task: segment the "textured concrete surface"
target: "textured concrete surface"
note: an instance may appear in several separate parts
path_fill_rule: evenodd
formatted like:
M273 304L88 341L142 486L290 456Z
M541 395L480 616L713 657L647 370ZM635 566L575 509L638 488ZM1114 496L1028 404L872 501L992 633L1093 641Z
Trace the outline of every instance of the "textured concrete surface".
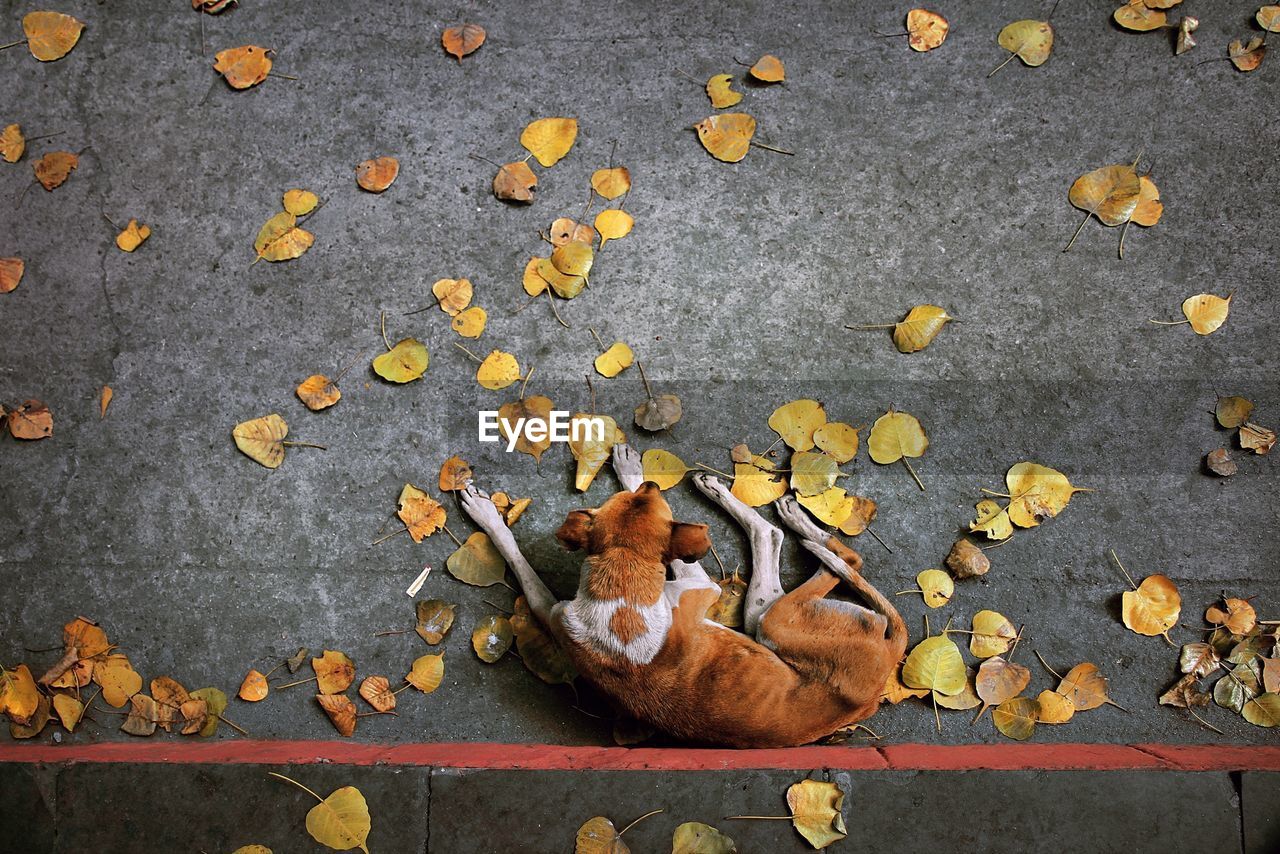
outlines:
M1119 704L1037 733L1037 740L1274 742L1274 736L1215 708L1206 713L1222 737L1154 701L1176 674L1172 647L1125 631L1117 616L1124 579L1105 556L1114 547L1134 574L1168 573L1185 597L1178 643L1197 638L1201 610L1223 591L1252 596L1263 614L1280 614L1274 458L1241 459L1241 474L1224 482L1201 473L1202 455L1229 441L1208 413L1217 392L1252 397L1260 424L1280 423L1273 368L1276 184L1275 65L1242 76L1224 62L1195 66L1250 29L1251 5L1201 11L1200 49L1176 59L1163 36L1117 32L1103 2L1062 3L1054 18L1059 44L1047 65L985 74L1003 58L994 36L1010 18L1044 13L1041 5L953 4L948 43L926 56L870 32L897 30L905 5L886 2L697 5L478 3L457 14L487 26L489 42L459 65L438 50L440 14L417 3L252 3L204 24L209 53L201 56L199 16L178 4L65 2L89 27L67 59L42 65L18 48L4 52L4 121L59 138L35 142L23 162L0 167L0 254L25 257L27 278L0 302L0 400L45 399L57 418L54 438L38 443L1 442L0 661L49 664L61 624L80 612L98 618L144 674L234 690L248 667L264 668L300 647L345 649L364 673L399 676L425 648L414 635L373 637L413 623L404 588L425 563L437 567L423 593L462 603L439 692L403 699L398 719L362 719L358 739L608 742L609 723L579 712L568 689L542 686L513 657L487 668L469 650L469 628L510 593L462 587L440 570L452 543L393 538L377 547L404 481L430 485L443 458L458 452L473 462L481 484L536 498L516 535L559 593L572 591L578 565L550 536L568 509L602 501L614 484L606 472L586 497L573 494L568 450L553 448L541 463L474 441L476 413L516 396L480 390L441 313L401 314L426 304L435 278L468 275L491 319L477 350L503 346L537 369L530 387L568 409L588 406L589 328L632 343L656 385L683 396L687 415L671 434L636 440L723 469L734 441L769 446L768 413L798 395L822 398L833 418L866 425L892 403L918 415L933 441L917 468L929 491L920 493L901 466L849 465L852 488L881 502L876 529L894 553L860 537L870 578L894 593L940 562L984 487L1000 489L1007 466L1026 458L1057 467L1096 492L1078 495L1063 515L991 553L994 570L930 616L932 627L993 607L1028 627L1018 657L1033 666L1035 691L1051 684L1031 649L1060 669L1088 659L1104 669ZM635 232L603 250L587 292L562 308L567 330L539 303L521 313L520 271L552 218L582 210L590 172L614 159L632 170ZM1071 253L1060 252L1079 220L1065 193L1076 175L1144 152L1167 206L1159 226L1129 232L1126 261L1116 259L1117 231L1089 223ZM766 51L785 59L787 84L743 89L764 141L795 151L792 157L755 149L737 166L711 160L687 127L711 112L702 89L679 76L733 72ZM518 132L533 117L576 115L582 130L570 156L541 175L536 205L512 209L491 198L489 164L519 156ZM327 202L309 223L317 244L299 261L251 266L254 234L292 186L310 187ZM259 737L331 738L331 728L302 686L227 714ZM327 451L298 449L273 473L239 455L229 437L233 423L275 411ZM996 740L989 722L950 714L937 735L929 708L909 702L870 722L887 740ZM422 381L394 388L367 371L384 309L391 338L415 334L427 343L433 363ZM847 332L843 324L890 322L926 300L960 317L922 354L899 355L884 332ZM234 93L210 71L214 51L247 42L275 48L277 79ZM1235 292L1231 319L1210 338L1154 324L1198 291ZM293 385L313 371L333 372L365 350L335 409L313 415L294 398ZM707 522L729 566L742 560L743 538L686 484L670 493L678 516ZM30 185L32 161L55 147L83 151L80 169L52 194ZM624 421L643 394L636 370L595 384L599 408ZM381 153L401 159L400 179L380 197L356 189L354 164ZM118 252L104 216L152 224L154 236L132 256ZM0 1L0 17L14 33L27 4ZM107 419L98 421L96 395L104 382L116 389ZM913 632L922 630L923 603L899 599ZM107 717L74 738L120 738ZM789 581L811 571L789 551ZM469 528L451 504L453 530Z
M0 786L38 804L44 815L6 810L0 816L0 851L45 852L182 850L224 852L251 842L290 852L324 851L305 834L304 819L315 799L266 772L285 773L323 796L342 785L356 785L366 797L372 822L368 845L375 852L443 854L521 851L554 854L571 850L576 829L591 816L605 815L620 828L651 809L665 810L633 827L624 837L633 852L668 851L673 830L684 821L708 822L731 836L742 852L802 852L810 849L788 822L725 820L728 815L786 815L785 789L806 776L834 781L846 794L843 813L849 836L831 850L858 850L883 845L944 853L1040 850L1052 841L1078 850L1150 852L1190 851L1259 852L1275 850L1253 815L1274 805L1274 789L1246 774L1243 800L1229 775L1217 773L966 772L962 773L851 772L828 769L800 772L692 773L681 776L643 772L512 772L330 767L95 765L30 769L0 764Z

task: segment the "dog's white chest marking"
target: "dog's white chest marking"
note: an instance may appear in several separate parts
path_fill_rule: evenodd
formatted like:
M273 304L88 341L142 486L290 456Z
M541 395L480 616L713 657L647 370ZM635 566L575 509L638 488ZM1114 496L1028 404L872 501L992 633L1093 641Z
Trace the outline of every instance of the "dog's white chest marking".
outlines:
M564 608L562 620L565 630L574 641L611 656L620 656L637 665L649 664L665 644L672 622L671 604L664 595L651 605L632 603L622 598L603 600L591 598L586 591L586 571L584 570L577 597ZM615 618L623 608L629 609L643 621L643 629L636 635L625 640L616 632Z

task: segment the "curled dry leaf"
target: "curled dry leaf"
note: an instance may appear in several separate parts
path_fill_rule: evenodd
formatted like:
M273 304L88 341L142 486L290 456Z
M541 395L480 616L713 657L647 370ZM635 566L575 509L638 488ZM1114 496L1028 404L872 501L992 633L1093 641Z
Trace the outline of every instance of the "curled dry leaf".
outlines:
M963 537L954 542L945 562L947 567L956 579L963 579L986 574L990 568L990 561L982 550Z
M115 241L118 248L127 253L133 252L151 235L151 228L146 225L139 225L136 219L131 218L125 228L116 236Z
M1007 24L998 34L998 44L1029 67L1038 67L1046 62L1052 51L1054 40L1054 31L1049 22L1026 19Z
M594 368L600 374L608 378L613 378L633 364L634 360L634 353L626 343L620 341L616 341L608 348L594 359Z
M1204 293L1187 298L1182 304L1182 311L1194 331L1200 335L1208 335L1220 328L1228 316L1232 294L1224 298Z
M433 692L440 686L444 673L443 653L438 654L426 654L414 660L410 671L404 680L425 694Z
M0 158L9 163L17 162L25 152L26 143L19 124L13 123L5 127L0 133Z
M392 349L375 357L372 362L372 370L386 381L402 384L416 380L422 376L429 365L429 354L424 344L415 338L406 338L397 342Z
M568 217L558 217L551 225L549 233L549 241L553 247L558 247L573 241L580 241L585 243L589 246L594 244L598 236L596 230L583 223L579 223Z
M926 605L931 608L938 608L948 604L954 593L954 583L950 575L938 569L931 569L920 572L916 577L916 582L919 587Z
M33 167L36 179L47 191L51 191L64 183L72 171L78 167L79 158L75 153L64 151L56 151L47 153L34 163Z
M500 659L510 647L514 639L514 631L508 619L501 615L490 615L476 625L471 637L472 647L478 657L486 663L493 663Z
M812 780L803 780L789 787L786 796L788 807L792 814L793 827L816 849L822 849L845 837L847 832L842 813L844 793L835 783Z
M1017 635L1017 631L1007 617L992 610L980 610L974 616L972 622L972 633L970 637L970 651L977 658L984 659L1003 654L1009 650Z
M1251 422L1241 425L1238 436L1241 447L1247 450L1251 450L1258 455L1265 455L1274 447L1277 438L1275 431L1260 426Z
M746 113L723 113L710 116L697 123L694 127L703 146L716 159L726 162L737 162L742 160L748 152L751 140L756 130L756 120Z
M319 200L316 194L310 191L301 189L292 189L285 192L282 197L282 205L285 211L296 216L304 216L312 211L317 207Z
M73 732L78 724L84 711L84 706L82 702L72 695L59 693L54 695L52 703L53 709L65 729L69 732Z
M474 288L471 282L466 278L454 279L438 279L432 286L432 292L441 310L450 316L455 316L469 306L473 297Z
M132 735L143 736L150 736L155 732L159 713L156 702L148 695L137 693L130 697L130 709L120 728L124 732Z
M918 8L908 11L906 19L906 25L909 46L915 51L925 52L939 47L946 39L949 29L949 23L942 15L922 8Z
M1176 624L1180 611L1181 599L1176 586L1167 576L1156 574L1147 577L1139 584L1137 590L1125 591L1122 596L1122 619L1126 627L1135 632L1147 636L1165 635L1170 627Z
M627 193L631 188L631 179L629 171L626 167L613 167L605 169L600 169L593 172L591 179L591 185L595 192L608 200L613 200Z
M525 127L520 136L520 144L534 156L543 167L552 167L567 154L575 142L578 128L576 119L563 117L551 117L535 120Z
M248 45L219 51L215 56L214 70L221 74L231 87L238 90L247 89L264 81L269 74L273 64L269 50L256 45Z
M1257 618L1255 609L1248 600L1234 597L1226 597L1221 604L1216 604L1208 608L1205 615L1206 621L1213 625L1225 626L1227 630L1236 635L1247 635L1257 626Z
M743 626L744 599L747 586L736 571L729 577L720 579L717 583L721 589L718 600L711 604L705 614L706 618L732 628Z
M1228 47L1230 61L1240 72L1250 72L1259 67L1265 55L1266 45L1264 37L1253 37L1246 44L1238 39L1231 41Z
M1262 692L1259 667L1253 662L1237 665L1216 682L1212 694L1214 702L1219 706L1240 714L1245 704Z
M457 491L465 488L469 481L473 479L473 472L468 462L457 456L451 456L442 465L439 477L439 487L441 491Z
M1280 32L1280 5L1264 5L1259 8L1255 14L1255 19L1260 27L1267 32Z
M996 501L989 499L984 499L976 503L976 517L969 527L970 531L976 533L980 532L986 534L988 539L997 540L1007 539L1013 532L1013 526L1006 508L1001 508Z
M20 258L12 257L0 258L0 293L8 293L16 289L22 279L25 269L25 264Z
M295 391L300 400L312 411L320 411L337 403L341 397L341 393L334 381L325 375L316 374L308 377L299 384Z
M397 500L398 506L397 516L404 524L415 543L419 543L439 530L445 525L447 517L446 509L437 501L422 490L406 482Z
M601 237L600 245L602 249L608 241L620 239L628 235L634 227L634 218L627 212L620 209L607 209L599 213L595 218L594 225Z
M1215 671L1220 665L1220 657L1216 649L1209 643L1198 642L1185 644L1181 648L1179 660L1179 666L1182 673L1193 675L1197 679L1203 678Z
M193 10L200 11L212 15L218 15L229 9L234 8L238 6L238 0L191 0ZM263 846L248 846L246 847L254 850L248 852L248 854L263 854L255 849ZM240 854L239 849L232 854ZM268 850L265 854L271 854Z
M925 304L913 307L902 321L896 324L893 331L893 340L898 350L903 353L913 353L924 349L938 334L947 322L954 319L947 314L945 310L937 306Z
M1272 693L1264 693L1246 702L1242 710L1243 718L1254 725L1268 728L1280 726L1280 694Z
M1149 176L1140 176L1139 200L1131 216L1131 221L1139 226L1150 227L1158 223L1163 213L1163 205L1160 200L1159 189Z
M474 52L485 42L486 34L484 28L476 24L466 23L446 28L442 33L441 39L443 48L460 62L463 57Z
M415 632L427 643L433 645L439 644L448 634L455 620L457 606L438 599L418 601L415 607L416 619Z
M634 415L634 422L638 427L651 432L655 432L667 429L679 422L682 416L682 404L678 396L668 393L653 396L649 396L647 400L635 408Z
M1205 460L1205 466L1211 473L1223 477L1229 477L1235 475L1238 470L1238 465L1231 457L1229 451L1225 448L1219 448L1207 454Z
M288 433L288 425L282 417L275 413L238 423L233 429L233 438L238 449L255 461L268 468L275 469L281 465L285 457L284 440Z
M1191 708L1208 705L1211 699L1209 694L1199 689L1197 682L1197 677L1193 674L1189 673L1184 675L1160 696L1158 700L1158 704L1181 708Z
M1036 699L1017 697L1002 702L993 713L993 721L997 729L1005 736L1020 741L1029 739L1034 733L1035 726L1039 716L1039 705Z
M100 420L104 419L108 408L113 398L114 394L112 387L108 385L103 385L100 391L99 398Z
M827 422L826 414L821 403L815 400L799 399L779 407L768 418L768 426L780 435L785 443L794 450L799 452L811 450L815 445L815 432Z
M364 678L357 692L369 705L379 712L387 712L396 708L396 694L391 690L388 678L379 675L375 675ZM318 695L319 698L328 695Z
M311 663L316 676L320 694L339 694L347 690L354 680L356 671L353 661L340 651L324 650L321 657L311 658Z
M763 83L770 83L781 82L785 80L785 69L783 64L775 55L765 54L749 70L749 74L756 80Z
M841 532L849 536L856 536L862 533L875 518L877 513L877 505L873 500L860 496L851 496L853 507L849 516L839 526Z
M33 57L43 62L59 60L75 47L84 28L84 24L73 16L51 11L33 11L24 16L22 24L28 47Z
M1184 15L1179 23L1175 46L1175 55L1181 55L1195 47L1197 43L1192 34L1199 26L1199 18Z
M357 713L355 705L345 694L316 694L315 698L330 720L339 734L345 737L351 737L354 733L357 720Z
M718 74L708 78L705 89L714 109L723 109L737 104L743 99L743 93L731 90L732 74Z
M228 699L225 693L219 689L210 687L190 691L190 695L193 700L202 701L205 705L205 722L198 734L203 738L209 738L216 734L220 722L228 704Z
M501 166L494 178L492 186L494 194L499 200L526 203L532 203L534 199L533 192L539 180L525 161L515 161Z
M388 189L398 176L399 164L396 158L389 156L381 156L361 162L356 168L357 185L368 192L381 193Z
M36 440L48 438L53 435L53 418L51 412L43 402L33 399L28 399L17 409L9 410L5 415L9 431L15 439Z
M655 448L647 450L642 454L642 476L644 481L653 483L662 490L666 490L678 484L687 472L691 470L679 457L672 453L664 450Z
M259 670L251 669L242 682L237 695L241 699L248 702L257 702L266 698L269 693L269 685L265 676Z
M512 499L506 492L496 492L492 494L491 499L506 525L510 527L515 524L532 502L532 498Z
M254 247L259 259L274 262L286 261L298 258L312 246L315 239L313 234L298 226L296 215L283 210L271 217L261 228L254 242Z

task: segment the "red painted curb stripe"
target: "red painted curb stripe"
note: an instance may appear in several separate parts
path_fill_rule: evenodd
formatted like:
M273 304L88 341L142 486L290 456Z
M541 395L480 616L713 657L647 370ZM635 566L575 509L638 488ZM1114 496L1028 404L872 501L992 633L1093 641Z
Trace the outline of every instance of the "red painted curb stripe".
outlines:
M772 769L799 770L826 767L851 770L1153 770L1206 771L1257 770L1280 771L1280 747L1266 746L1119 744L989 744L967 745L900 744L877 747L820 746L756 750L602 747L480 743L416 743L383 745L333 741L278 741L241 739L199 743L157 741L56 745L0 745L0 762L46 763L318 764L417 766L476 769L523 770L670 771Z

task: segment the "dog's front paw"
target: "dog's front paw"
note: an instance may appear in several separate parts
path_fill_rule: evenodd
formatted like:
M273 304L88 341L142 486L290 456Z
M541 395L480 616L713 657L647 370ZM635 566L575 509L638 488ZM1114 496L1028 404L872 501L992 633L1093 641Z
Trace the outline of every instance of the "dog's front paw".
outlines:
M692 480L696 488L714 500L721 500L731 492L717 476L704 472L692 475Z
M629 491L635 491L643 482L643 469L641 456L636 450L626 443L620 443L613 446L612 453L612 462L615 472L625 489Z
M469 483L460 493L460 498L463 509L476 525L487 530L505 524L499 512L488 494L474 485Z
M816 525L807 512L803 509L793 495L787 495L776 502L776 507L780 517L787 526L800 535L802 539L823 543L828 539L829 535Z

